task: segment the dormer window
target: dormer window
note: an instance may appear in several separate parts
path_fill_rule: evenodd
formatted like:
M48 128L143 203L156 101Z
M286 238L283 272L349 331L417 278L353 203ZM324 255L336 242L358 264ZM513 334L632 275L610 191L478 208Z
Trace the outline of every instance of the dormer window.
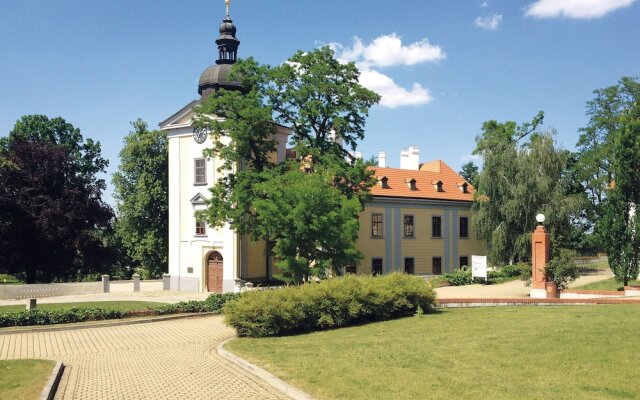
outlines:
M380 180L380 186L384 189L388 189L389 187L388 182L388 178L385 176L383 176Z
M433 180L432 183L437 192L444 192L443 185L442 181L440 180Z
M414 178L406 180L407 186L411 189L409 190L415 191L417 190L416 181L417 180L413 179Z
M461 192L466 194L469 193L468 188L468 184L466 182L462 182L457 184Z

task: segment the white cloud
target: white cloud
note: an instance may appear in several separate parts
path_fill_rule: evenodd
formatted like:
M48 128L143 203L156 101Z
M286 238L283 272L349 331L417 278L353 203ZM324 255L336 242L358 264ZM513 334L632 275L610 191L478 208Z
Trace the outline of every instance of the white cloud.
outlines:
M371 69L361 71L360 82L363 86L380 94L381 98L380 105L384 107L393 108L404 106L420 105L429 103L432 99L428 90L418 83L413 83L412 87L409 91L395 83L391 77Z
M617 9L629 6L637 0L538 0L527 6L525 14L527 16L538 18L555 18L562 17L578 19L588 19L601 17Z
M488 7L488 3L487 1L483 1L485 2L481 3L480 7L484 8Z
M475 26L487 30L497 30L501 23L502 22L503 16L499 14L495 14L490 17L477 17L475 20Z
M380 105L389 108L395 108L403 106L411 106L428 104L432 99L430 92L419 83L413 83L410 89L400 86L389 76L380 72L379 68L394 66L410 66L422 63L439 61L446 58L446 54L439 46L431 44L426 38L404 46L399 35L395 34L383 35L366 44L359 37L354 37L352 45L347 47L339 43L330 43L329 46L334 50L339 61L344 62L354 62L361 72L360 83L367 88L381 95Z
M354 37L352 47L347 47L337 44L333 44L335 49L341 50L339 56L344 60L364 63L370 66L387 67L397 65L413 65L425 62L431 62L443 60L447 56L441 47L430 43L426 38L416 42L403 46L401 37L394 33L391 34L381 36L375 39L370 44L365 45L360 38Z

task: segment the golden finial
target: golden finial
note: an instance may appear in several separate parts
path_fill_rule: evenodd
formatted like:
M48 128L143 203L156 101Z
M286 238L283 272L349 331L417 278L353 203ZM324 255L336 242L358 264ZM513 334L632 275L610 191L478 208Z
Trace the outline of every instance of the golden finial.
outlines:
M226 11L226 15L229 16L229 12L230 0L225 0Z

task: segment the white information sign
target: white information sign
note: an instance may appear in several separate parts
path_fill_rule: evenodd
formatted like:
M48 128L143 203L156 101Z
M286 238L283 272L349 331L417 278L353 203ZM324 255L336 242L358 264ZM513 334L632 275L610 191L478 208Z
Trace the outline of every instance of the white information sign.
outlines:
M486 282L487 278L487 256L481 256L471 255L472 273L472 277L480 277L485 279Z

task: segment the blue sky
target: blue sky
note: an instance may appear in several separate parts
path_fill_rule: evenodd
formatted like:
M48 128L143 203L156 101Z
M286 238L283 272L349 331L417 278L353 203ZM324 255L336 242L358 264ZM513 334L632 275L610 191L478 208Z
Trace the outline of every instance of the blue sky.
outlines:
M615 84L621 76L640 75L640 4L635 0L491 0L449 1L405 0L401 1L357 0L290 1L232 0L231 15L238 28L239 57L252 56L262 63L279 64L299 49L308 50L323 44L332 44L342 59L354 61L363 69L362 83L382 92L383 102L371 110L366 137L359 148L366 158L385 149L390 166L398 166L400 149L418 144L422 161L442 159L455 169L468 160L483 121L490 119L528 121L540 110L546 111L545 128L558 130L558 144L572 150L579 136L578 129L586 125L585 103L593 97L593 90ZM0 135L7 135L20 115L30 114L61 116L81 130L84 136L101 141L104 156L110 160L109 174L116 170L124 136L130 131L129 122L141 117L152 127L197 97L197 82L201 72L218 57L214 42L224 11L224 0L196 0L185 2L162 0L58 0L54 2L35 0L0 1ZM110 186L106 198L112 203Z

